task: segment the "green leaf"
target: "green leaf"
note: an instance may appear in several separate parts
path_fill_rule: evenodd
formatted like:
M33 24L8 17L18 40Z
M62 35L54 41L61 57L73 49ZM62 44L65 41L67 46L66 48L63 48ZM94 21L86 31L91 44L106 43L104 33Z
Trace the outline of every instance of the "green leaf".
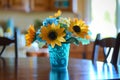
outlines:
M79 41L76 39L78 38L72 37L67 40L68 43L72 43L76 45L79 45Z

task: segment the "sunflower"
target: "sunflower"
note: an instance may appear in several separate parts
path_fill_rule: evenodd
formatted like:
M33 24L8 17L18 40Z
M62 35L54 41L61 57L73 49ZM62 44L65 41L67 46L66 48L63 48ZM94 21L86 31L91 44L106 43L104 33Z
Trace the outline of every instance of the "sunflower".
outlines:
M41 32L40 37L44 40L49 44L51 44L51 45L54 49L55 44L59 45L60 46L61 46L61 42L65 42L66 40L64 38L66 34L64 32L65 29L64 28L60 28L60 25L57 25L57 27L54 23L50 25L48 25L48 27L43 26L41 29Z
M60 16L61 16L62 13L61 10L59 10L53 15L55 16L49 16L49 18L56 18Z
M75 35L82 38L86 38L86 35L88 35L88 30L89 32L88 27L84 22L85 21L79 20L76 18L73 20L71 20L71 25L70 23L69 31L73 33Z
M62 12L59 10L58 9L57 13L54 14L55 17L57 17L61 16Z
M33 25L30 25L28 31L28 32L25 36L26 42L26 46L30 46L32 42L33 42L35 37L35 33L36 33Z

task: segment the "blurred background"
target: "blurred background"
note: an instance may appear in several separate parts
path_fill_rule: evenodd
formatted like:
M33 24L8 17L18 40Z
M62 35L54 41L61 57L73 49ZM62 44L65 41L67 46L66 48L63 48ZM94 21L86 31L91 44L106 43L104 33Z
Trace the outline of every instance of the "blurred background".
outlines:
M61 10L62 12L62 16L65 17L69 17L73 18L78 17L76 18L82 19L88 24L92 33L92 35L91 44L90 44L86 46L85 47L81 45L76 47L73 45L71 46L71 55L69 56L76 57L74 54L73 56L72 53L74 53L78 56L77 57L82 58L83 56L82 52L83 53L84 51L87 55L86 58L91 58L90 53L92 53L92 47L97 33L101 33L102 35L102 37L107 37L111 36L116 37L116 35L119 31L120 32L120 9L120 0L0 0L0 36L5 36L9 37L13 35L13 31L14 27L17 27L18 29L18 41L19 53L19 57L26 57L26 51L31 49L34 51L39 50L35 47L27 48L25 45L25 35L28 28L30 24L34 24L36 27L37 28L41 25L43 20L47 17L54 14L57 10ZM13 49L13 45L10 45L5 52L9 54L4 54L1 56L8 57L13 57L14 55L12 52Z

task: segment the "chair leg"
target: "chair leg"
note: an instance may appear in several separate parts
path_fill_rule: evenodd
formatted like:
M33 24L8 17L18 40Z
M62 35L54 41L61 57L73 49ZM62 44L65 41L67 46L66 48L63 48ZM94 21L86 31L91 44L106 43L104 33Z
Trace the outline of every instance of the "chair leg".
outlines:
M14 32L15 40L15 58L18 58L18 50L17 37L17 31L16 27Z
M15 43L15 58L18 58L18 52L17 43Z
M3 46L2 51L1 49L0 56L1 56L6 47L7 46Z

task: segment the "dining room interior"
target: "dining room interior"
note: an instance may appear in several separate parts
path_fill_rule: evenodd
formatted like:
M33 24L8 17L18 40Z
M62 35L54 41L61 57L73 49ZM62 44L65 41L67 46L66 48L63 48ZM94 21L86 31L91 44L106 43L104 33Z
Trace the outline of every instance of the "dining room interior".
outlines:
M81 44L78 46L71 44L70 51L70 57L83 59L81 58L90 59L92 58L93 47L96 36L99 32L104 37L108 37L113 36L111 37L116 37L118 32L120 31L120 26L119 28L120 23L119 22L120 16L118 15L120 12L119 8L120 8L119 0L113 0L107 1L109 0L104 0L103 2L100 0L56 0L4 0L0 0L0 36L10 37L13 35L13 31L15 27L17 28L18 38L17 40L18 44L18 57L28 57L33 56L42 57L48 57L48 47L46 46L42 48L40 48L39 49L38 44L33 44L29 47L26 46L25 35L26 34L30 24L32 24L36 27L34 28L38 28L42 25L42 21L47 17L53 14L58 10L61 10L62 12L62 16L66 17L83 19L85 22L90 28L92 35L91 33L91 37L90 44L84 45ZM6 54L2 54L3 57L14 57L14 44L11 44L6 48L4 52ZM104 54L102 54L102 49L100 49L99 60L102 60L104 56Z
M89 80L120 79L120 25L120 0L0 0L0 80ZM111 53L106 55L106 52ZM30 40L32 42L26 42ZM65 49L69 47L71 49ZM109 50L106 47L110 47ZM45 42L47 43L42 43L42 41ZM76 35L77 37L72 37ZM104 47L106 48L104 52ZM78 36L81 38L77 38ZM67 43L72 42L69 44Z

